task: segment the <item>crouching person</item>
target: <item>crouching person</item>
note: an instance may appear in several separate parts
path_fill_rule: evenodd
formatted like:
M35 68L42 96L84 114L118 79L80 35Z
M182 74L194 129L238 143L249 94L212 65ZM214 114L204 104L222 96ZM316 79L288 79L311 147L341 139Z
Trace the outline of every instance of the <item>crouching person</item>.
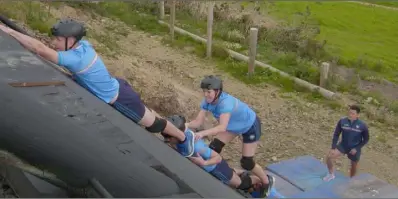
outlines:
M254 175L244 175L241 171L238 175L219 154L213 150L205 143L203 139L199 139L195 141L194 148L194 154L190 157L188 157L193 163L199 166L206 171L221 181L225 184L233 188L239 189L247 192L254 189L258 187L261 195L261 197L266 197L267 190L262 186L256 186L262 183L260 178ZM174 115L167 118L167 120L183 132L192 131L185 126L186 120L184 116ZM170 145L173 148L177 150L176 144L179 143L177 139L169 135L162 132L162 136L164 137L164 141Z

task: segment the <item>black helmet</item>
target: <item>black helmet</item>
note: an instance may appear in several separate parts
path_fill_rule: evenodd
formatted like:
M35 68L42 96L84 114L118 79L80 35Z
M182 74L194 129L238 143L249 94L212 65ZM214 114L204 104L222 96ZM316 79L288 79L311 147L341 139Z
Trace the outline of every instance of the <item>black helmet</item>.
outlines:
M70 37L75 37L77 41L81 40L83 36L86 36L86 30L83 24L76 21L72 19L63 19L61 20L55 24L53 26L51 29L51 33L53 36Z
M177 128L182 131L185 131L186 126L185 128L186 118L184 116L178 115L173 115L166 118L170 123L171 123ZM161 135L165 138L169 138L172 136L168 136L170 135L163 133L165 132L161 132Z
M221 90L223 89L222 80L220 78L213 75L208 75L210 76L206 76L201 82L201 85L200 85L202 89L217 90Z

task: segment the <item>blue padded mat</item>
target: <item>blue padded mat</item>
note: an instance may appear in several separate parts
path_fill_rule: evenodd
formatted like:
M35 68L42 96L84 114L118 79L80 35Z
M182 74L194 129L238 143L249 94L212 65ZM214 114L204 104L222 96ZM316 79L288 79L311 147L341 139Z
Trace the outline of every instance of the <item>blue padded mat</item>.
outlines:
M325 198L398 198L398 187L387 183L369 174L361 174L351 179L340 172L335 172L336 178L329 182L325 182L321 179L327 174L327 166L312 156L302 156L272 164L267 167L268 173L272 175L276 178L275 189L271 195L272 198Z
M267 167L267 170L271 171L275 174L286 181L292 184L302 191L311 190L325 183L322 178L327 174L327 169L326 165L321 162L317 159L311 156L301 156L296 158L291 159L272 164ZM349 180L349 178L345 176L340 172L335 172L336 178L331 182L329 186L334 186L332 184L345 182ZM284 194L287 197L289 197L296 194ZM283 194L280 190L277 191L281 192Z
M293 198L398 198L398 188L383 181L370 174L361 174L345 182L336 182L332 181L319 186L316 189L291 196Z
M311 190L308 190L304 192L295 195L289 196L292 198L341 198L341 193L339 193L339 189L338 187L342 185L345 185L350 181L346 180L340 180L335 178L335 179L329 182L325 182L322 184Z

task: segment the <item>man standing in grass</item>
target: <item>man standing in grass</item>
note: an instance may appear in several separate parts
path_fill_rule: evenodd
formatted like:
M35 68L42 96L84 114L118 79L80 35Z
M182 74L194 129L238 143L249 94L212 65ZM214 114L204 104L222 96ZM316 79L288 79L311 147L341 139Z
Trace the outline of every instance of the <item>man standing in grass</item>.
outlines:
M324 181L329 181L335 178L334 172L333 161L341 156L346 154L351 161L350 177L355 176L357 170L357 166L360 159L361 153L361 148L368 143L369 139L369 133L367 125L363 121L359 119L360 108L356 105L350 105L349 110L348 117L345 117L339 120L335 129L334 135L333 137L331 150L327 156L326 162L328 167L329 173L328 175L324 177ZM342 133L342 139L338 144L338 140Z

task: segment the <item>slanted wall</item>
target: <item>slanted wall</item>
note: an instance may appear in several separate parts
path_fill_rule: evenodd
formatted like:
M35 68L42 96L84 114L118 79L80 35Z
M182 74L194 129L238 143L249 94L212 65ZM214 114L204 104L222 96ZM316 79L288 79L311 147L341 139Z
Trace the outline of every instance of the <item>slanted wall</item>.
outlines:
M226 186L180 155L149 133L97 98L51 66L23 48L20 44L11 37L0 31L0 110L0 147L16 155L31 164L55 173L60 179L74 186L84 186L88 183L88 179L94 177L115 197L157 197L190 192L195 193L201 197L242 198L238 193ZM36 82L38 81L64 81L67 86L57 86L17 88L9 86L9 82ZM161 167L166 168L171 175L173 179L154 169ZM174 179L180 179L179 185ZM181 183L186 185L182 189Z

